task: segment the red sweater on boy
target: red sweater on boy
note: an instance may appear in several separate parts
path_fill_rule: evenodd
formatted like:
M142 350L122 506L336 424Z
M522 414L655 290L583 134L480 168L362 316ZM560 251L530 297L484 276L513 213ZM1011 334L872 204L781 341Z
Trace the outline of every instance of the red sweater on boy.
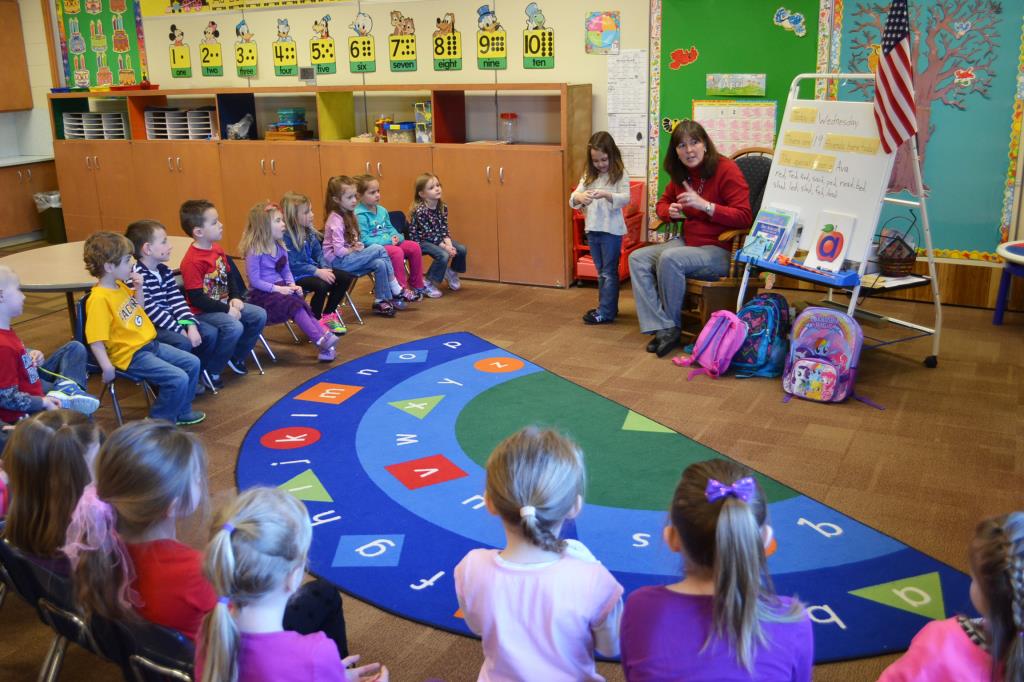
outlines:
M690 169L689 183L691 188L706 200L714 203L714 213L710 216L699 207L684 207L684 241L687 246L715 245L725 250L731 250L731 243L719 241L719 234L734 229L748 229L752 224L752 214L749 201L749 187L740 169L734 161L726 157L720 157L714 176L706 180L701 178L699 170ZM656 215L665 222L675 222L668 214L669 205L677 202L677 196L685 191L684 187L671 180L656 205Z
M27 350L15 332L11 330L0 330L0 421L14 423L31 412L39 412L42 408L43 390L38 371Z

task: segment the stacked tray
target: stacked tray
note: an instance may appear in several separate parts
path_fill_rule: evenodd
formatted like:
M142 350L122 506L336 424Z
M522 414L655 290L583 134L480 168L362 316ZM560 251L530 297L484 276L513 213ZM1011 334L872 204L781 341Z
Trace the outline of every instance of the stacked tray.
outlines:
M178 109L154 108L145 110L145 120L147 139L153 140L168 139L189 139L189 125L186 112Z
M63 117L64 139L128 139L126 114L122 112L64 112Z
M214 132L214 109L211 107L202 109L188 110L187 116L189 139L198 140L212 139Z

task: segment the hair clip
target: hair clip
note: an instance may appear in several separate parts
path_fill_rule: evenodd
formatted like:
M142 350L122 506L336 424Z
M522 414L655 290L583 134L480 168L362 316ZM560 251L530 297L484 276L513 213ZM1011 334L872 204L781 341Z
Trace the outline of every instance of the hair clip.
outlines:
M230 604L230 597L225 595L226 596L220 596L218 599L218 603L227 606Z
M222 529L230 534L234 532L236 528L235 527L234 525L229 522L227 522L223 524Z
M267 213L275 210L282 211L279 205L271 201L267 200L266 205L264 209Z
M746 503L752 502L756 492L756 484L753 478L748 476L738 479L731 485L726 485L715 479L709 477L705 491L705 495L708 502L714 502L720 499L730 496L737 498Z
M521 507L519 511L521 518L536 517L536 511L535 506L528 505Z

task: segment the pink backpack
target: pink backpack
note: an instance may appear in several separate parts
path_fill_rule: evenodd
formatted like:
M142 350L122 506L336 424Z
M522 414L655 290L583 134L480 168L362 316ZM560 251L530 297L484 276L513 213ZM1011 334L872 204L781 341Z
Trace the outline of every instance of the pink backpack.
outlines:
M699 369L692 370L688 375L688 380L699 374L705 373L716 378L727 371L734 356L746 338L748 331L746 323L739 319L733 312L722 310L713 313L697 338L692 355L673 358L673 363L681 367L687 367L695 363L700 365Z

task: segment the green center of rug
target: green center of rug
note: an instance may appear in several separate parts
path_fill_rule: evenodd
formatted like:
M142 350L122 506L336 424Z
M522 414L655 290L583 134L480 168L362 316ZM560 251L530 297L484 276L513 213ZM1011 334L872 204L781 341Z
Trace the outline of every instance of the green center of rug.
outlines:
M584 451L588 478L587 503L613 507L636 509L666 510L683 469L693 462L722 456L717 452L601 396L546 371L542 371L503 383L480 394L462 409L456 424L456 437L464 452L482 467L493 450L505 437L529 424L556 428L577 442ZM793 496L793 491L771 480L759 477L769 499L775 501Z

